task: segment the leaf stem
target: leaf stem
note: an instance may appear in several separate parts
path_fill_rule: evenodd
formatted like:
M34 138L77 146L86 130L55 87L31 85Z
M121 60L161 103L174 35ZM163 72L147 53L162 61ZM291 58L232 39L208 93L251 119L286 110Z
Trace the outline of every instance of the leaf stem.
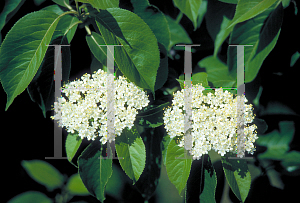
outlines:
M87 25L85 25L85 28L89 36L90 35L92 34L91 31Z
M178 25L180 21L183 16L183 13L180 11L175 21L176 21L176 22Z

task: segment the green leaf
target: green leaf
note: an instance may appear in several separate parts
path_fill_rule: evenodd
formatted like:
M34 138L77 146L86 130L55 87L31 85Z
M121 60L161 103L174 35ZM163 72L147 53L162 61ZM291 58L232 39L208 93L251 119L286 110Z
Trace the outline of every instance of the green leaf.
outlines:
M34 160L28 161L22 160L21 164L31 178L33 179L37 182L43 185L47 188L48 191L52 191L57 188L61 187L63 185L64 179L62 175L57 169L47 162L39 160Z
M122 168L128 176L130 178L133 180L133 185L138 180L144 169L145 165L146 157L145 146L142 139L134 125L130 130L126 128L122 132L121 136L117 136L115 139L115 145L118 156L119 157L123 157L123 159L119 159L119 162Z
M212 82L215 87L221 87L225 88L226 87L230 88L232 87L236 87L236 79L235 79L229 75L228 67L223 63L216 57L212 56L208 56L200 61L199 63L198 61L198 65L205 68L208 76L208 78L207 78L209 82Z
M204 172L204 187L202 192L199 197L201 203L207 203L216 202L215 199L215 195L217 183L217 178L216 173L212 164L209 156L207 154L207 160L204 161L205 163L203 168Z
M5 1L5 5L2 11L1 10L0 19L0 32L2 29L5 25L11 18L19 9L23 4L26 1L24 0L8 0L10 1Z
M34 202L43 203L53 203L53 201L44 194L40 192L36 191L29 191L22 193L9 200L7 203L30 203Z
M203 72L197 72L199 73L192 74L192 85L201 84L202 84L203 87L208 88L209 88L207 78L207 73ZM184 89L184 75L180 75L182 76L182 79L175 79L180 83L181 89Z
M233 28L227 29L227 27L230 23L234 15L236 5L224 3L216 0L210 0L209 2L208 0L207 10L206 17L205 15L206 21L206 26L208 31L214 42L214 56L216 57L219 50L223 43L227 38L231 32Z
M106 10L104 9L111 8L118 8L119 6L119 0L78 0L78 2L87 3L91 4L94 8L99 9Z
M104 158L103 153L104 151L100 141L99 137L93 141L82 153L78 159L79 173L82 180L85 186L92 195L102 202L105 200L105 188L108 181L112 174L112 159L108 159Z
M226 178L230 187L235 195L240 201L245 202L249 192L251 183L251 175L248 168L246 159L229 159L229 157L233 157L233 153L228 153L223 157L221 157L221 159Z
M86 40L89 47L94 56L101 64L106 66L107 60L107 47L105 46L97 46L100 45L105 45L105 42L102 36L95 32L92 32L92 34L86 36Z
M187 155L186 151L184 147L180 147L178 146L173 138L170 142L167 149L166 162L166 168L168 176L171 182L174 184L178 191L180 196L182 191L185 187L190 173L192 161L192 157ZM180 158L182 159L177 159Z
M120 167L113 163L112 166L113 173L108 182L106 186L105 192L109 195L120 201L121 201L121 197L122 198L120 194L121 194L125 186L126 183L127 185L127 181L125 181L128 179ZM125 180L124 176L125 177L127 178L126 180Z
M155 36L147 24L142 19L132 12L118 8L108 8L108 9L100 12L96 17L96 23L104 39L106 44L114 45L118 45L122 44L123 46L119 47L115 47L115 60L121 72L133 83L142 88L151 90L154 96L156 77L160 61L157 40Z
M202 2L199 10L198 11L197 26L198 29L201 25L205 15L206 15L207 9L208 0L202 0Z
M202 1L203 0L188 0L184 1L180 0L173 0L175 6L190 19L193 23L194 27L194 32L197 28L197 24L198 12L200 8Z
M175 45L179 43L188 44L192 44L192 41L189 36L185 29L179 24L177 24L175 20L168 16L165 16L168 22L168 24L170 32L170 42L168 50L169 50Z
M73 134L69 133L67 137L65 145L66 151L67 156L70 163L74 165L72 162L72 160L74 157L82 142L82 140L77 134Z
M267 10L253 19L239 24L235 26L233 30L231 35L229 44L252 45L254 46L244 47L245 81L246 83L251 82L256 76L262 64L265 59L273 49L276 43L280 33L283 16L283 8L281 4L277 8L271 7ZM233 46L229 46L227 54L228 61L227 62L230 72L233 77L236 77L237 50L237 48Z
M162 153L163 161L164 165L166 165L167 149L169 144L172 139L168 136L164 136L163 139L162 144L161 142Z
M28 93L32 101L37 103L41 109L45 118L46 118L46 111L50 111L53 104L55 100L54 96L55 92L54 82L54 46L50 46L47 50L44 58L42 63L33 79L30 83L27 88ZM69 78L71 67L71 52L69 46L61 46L62 62L62 81L64 82L68 80ZM67 44L67 38L59 37L54 40L50 43L51 45L56 44Z
M68 8L70 5L69 0L52 0L52 1L61 6Z
M89 195L89 193L85 186L84 185L79 175L80 174L73 174L68 180L67 185L66 183L66 188L68 191L70 193L74 195L79 195L83 196L85 195Z
M264 153L260 153L258 156L259 159L265 159L280 160L284 159L289 149L289 145L293 138L293 137L295 130L294 126L294 122L288 121L283 121L279 123L279 127L280 131L276 130L275 130L271 132L266 135L261 136L255 141L258 145L267 147L267 149Z
M219 0L219 1L230 4L238 4L238 1L240 0Z
M168 23L165 16L156 6L152 5L149 4L148 0L131 0L131 2L134 8L133 12L143 19L147 24L153 32L156 37L158 42L162 44L167 50L169 47L170 37L170 33L168 25Z
M239 0L238 5L237 3L236 11L231 23L228 27L229 28L241 22L243 22L252 18L264 12L265 11L274 4L277 0Z
M6 111L15 98L25 90L35 75L38 69L41 64L47 50L47 46L50 42L53 34L60 18L55 13L47 11L39 11L37 12L29 13L18 21L7 34L5 39L2 43L0 51L0 78L3 88L7 95Z
M300 56L300 54L298 51L296 52L292 55L290 63L290 67L293 67L295 63L296 63Z

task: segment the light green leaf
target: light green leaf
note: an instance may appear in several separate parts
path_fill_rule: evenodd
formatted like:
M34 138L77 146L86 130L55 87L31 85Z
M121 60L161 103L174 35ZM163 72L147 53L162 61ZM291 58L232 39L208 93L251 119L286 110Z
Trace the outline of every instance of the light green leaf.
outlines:
M89 195L89 193L85 186L84 185L79 175L80 174L73 174L68 180L67 185L66 183L66 188L68 191L69 192L74 195L79 195L83 196L85 195Z
M101 144L99 137L93 141L83 152L78 159L79 173L82 180L85 186L92 195L102 202L105 200L105 188L108 181L112 174L112 159L103 158L103 147Z
M82 140L77 134L71 134L69 133L67 137L65 145L67 157L70 163L72 163L74 165L72 162L72 160L74 157L81 144Z
M276 130L273 131L265 135L259 137L256 142L258 145L267 147L267 149L264 153L260 153L258 156L259 159L267 159L280 160L284 159L289 149L289 145L293 138L293 137L295 130L294 126L294 122L288 121L283 121L279 123L279 127L280 131Z
M119 159L119 162L122 168L128 176L130 178L133 180L133 184L135 184L144 170L146 158L145 146L142 139L134 125L130 130L126 128L122 132L121 136L117 136L115 139L115 145L118 156L119 157L123 157L123 159Z
M119 0L78 0L78 2L87 3L91 4L94 8L99 9L106 10L104 9L111 8L118 8L119 6Z
M192 40L190 38L188 34L183 27L179 24L177 24L175 20L168 16L165 16L168 22L168 24L170 32L170 42L168 50L169 50L175 45L179 43L188 44L192 44Z
M22 167L25 169L29 176L37 182L43 185L47 188L48 191L53 191L53 190L62 186L64 181L64 177L62 175L57 169L47 162L39 160L33 160L27 161L23 160L21 163Z
M156 6L152 5L149 4L148 0L131 0L131 2L134 8L134 13L141 17L147 24L156 36L158 42L164 45L164 46L167 50L169 46L170 37L170 33L167 21L165 16Z
M188 0L184 1L180 0L173 0L175 6L183 13L192 21L194 26L194 30L198 29L197 28L197 24L198 12L200 8L202 1L203 0Z
M280 3L274 11L274 6L271 7L264 12L252 19L245 22L239 24L235 26L230 37L229 44L248 45L253 45L244 48L245 78L245 83L251 82L256 76L262 64L265 59L273 49L276 43L280 33L283 16L283 8ZM235 78L236 76L237 50L236 46L229 46L227 54L228 61L227 62L230 72L231 76Z
M69 0L52 0L52 1L61 6L68 8L70 5Z
M15 98L25 90L35 75L38 69L41 64L47 50L47 46L50 42L53 34L60 18L55 13L47 11L40 11L36 12L30 13L20 19L12 28L8 33L1 46L0 53L0 77L3 88L7 95L6 111Z
M115 47L115 60L121 72L133 83L142 88L151 90L154 95L155 89L155 84L160 61L159 51L156 37L155 36L147 24L139 17L130 11L118 8L109 8L106 10L102 11L95 17L97 25L103 37L106 44L115 45L124 45L120 47Z
M98 46L101 45L105 45L105 42L102 36L95 32L92 32L92 34L86 36L86 40L89 47L94 56L101 64L106 66L107 60L107 47L105 46Z
M243 22L252 18L260 14L265 11L274 4L277 0L239 0L238 5L237 3L236 11L231 23L228 27L229 28L241 22Z
M293 67L295 63L296 63L300 56L300 54L298 51L296 52L292 55L290 63L290 67Z
M192 74L192 85L201 84L202 84L203 87L208 88L209 88L207 78L207 73L203 72L197 72L199 73ZM181 89L184 89L184 84L185 80L184 79L184 75L182 75L178 78L180 79L175 79L180 83Z
M163 164L166 165L166 161L167 149L169 144L172 139L168 136L164 136L163 139L162 144L161 142L162 156L163 160Z
M248 168L246 159L229 159L229 157L233 157L233 153L228 153L223 157L221 157L221 159L226 178L230 187L235 195L240 201L245 202L249 192L251 183L251 175Z
M5 25L10 19L18 9L22 6L25 1L23 0L8 0L10 1L5 1L5 5L2 11L1 10L0 19L0 32L2 29Z
M199 10L198 11L197 26L198 29L201 25L205 15L206 15L207 9L208 0L202 0L202 2Z
M212 164L209 156L207 155L208 158L204 165L203 169L204 171L204 187L202 192L199 197L201 203L211 203L216 202L215 199L215 195L217 183L217 178L216 173ZM201 182L200 184L202 184Z
M187 155L186 150L182 147L178 146L173 138L170 142L167 148L166 161L166 168L168 176L171 182L174 184L178 191L180 196L182 191L185 187L190 173L192 161L192 157ZM177 158L182 158L180 159L175 159Z
M53 203L53 201L44 194L40 192L36 191L29 191L22 193L9 200L7 203L30 203L34 202L43 203Z
M214 83L212 84L216 87L221 87L223 88L228 87L226 88L236 87L236 79L235 79L229 75L228 67L223 63L216 57L210 56L208 56L200 61L199 63L198 61L198 65L205 68L208 76L208 81Z

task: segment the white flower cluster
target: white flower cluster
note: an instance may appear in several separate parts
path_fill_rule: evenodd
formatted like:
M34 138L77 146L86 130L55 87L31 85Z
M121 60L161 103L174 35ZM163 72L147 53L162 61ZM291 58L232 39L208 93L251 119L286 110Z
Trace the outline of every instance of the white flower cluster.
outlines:
M59 126L65 127L69 133L78 133L81 139L86 138L89 140L93 140L98 136L102 136L100 141L104 144L108 141L113 141L108 138L107 131L107 73L100 69L92 75L88 74L83 75L80 80L73 81L63 86L62 93L64 93L65 97L58 98L58 102L54 103L55 116L50 117L55 120L58 120ZM149 104L149 100L146 94L143 90L132 83L127 81L124 77L121 76L114 81L114 89L108 91L114 91L114 109L115 116L114 123L116 135L120 136L123 129L127 127L131 130L137 114L137 109L141 109Z
M254 124L250 126L246 124L252 123L254 118L252 105L242 104L238 105L237 101L248 102L248 101L245 97L237 96L233 99L233 94L226 90L224 93L222 88L216 89L214 94L210 93L210 92L205 95L203 93L204 88L200 85L194 85L192 88L192 101L190 101L192 105L192 120L191 118L192 128L191 135L192 140L187 140L186 143L192 143L192 148L190 152L194 159L199 159L204 154L213 149L223 156L227 152L235 152L238 148L246 150L252 154L255 150L253 143L258 139L255 129L258 127ZM189 99L184 96L184 88L181 91L177 91L174 95L172 106L166 109L164 113L164 122L167 132L171 138L178 137L180 140L178 146L184 147L184 137L185 121L184 117L185 111L184 99ZM236 135L243 135L241 129L244 130L244 137ZM242 157L241 152L237 156Z

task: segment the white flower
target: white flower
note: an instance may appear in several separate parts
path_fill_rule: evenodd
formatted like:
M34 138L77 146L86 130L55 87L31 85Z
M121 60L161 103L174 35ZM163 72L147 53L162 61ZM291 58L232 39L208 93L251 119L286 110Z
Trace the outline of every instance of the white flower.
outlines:
M67 84L62 88L62 92L65 97L58 98L58 102L54 102L54 106L55 114L51 118L58 121L59 125L66 128L69 133L77 133L82 139L86 138L89 140L94 140L97 136L101 137L100 141L104 144L108 141L114 141L108 137L107 126L107 73L100 69L92 75L86 74L83 75L80 80L73 81ZM131 130L137 114L137 109L141 109L149 104L149 98L143 90L132 83L128 83L125 77L120 76L118 79L114 80L114 85L109 84L110 90L114 92L114 108L115 120L114 118L115 135L120 136L124 128L127 127ZM126 103L127 109L125 106Z
M234 99L232 94L226 90L224 93L222 88L216 89L214 94L210 93L203 95L204 86L200 85L194 85L192 88L192 142L193 146L190 152L193 156L194 159L198 159L212 149L224 156L226 152L235 152L239 148L243 149L252 154L255 149L253 144L258 138L255 129L258 127L254 124L250 126L248 124L252 123L254 118L253 113L253 108L251 104L238 105L238 102L247 102L248 100L244 97L236 96ZM164 110L164 122L168 135L172 138L177 137L182 137L178 145L179 147L184 147L184 114L181 109L185 110L184 89L175 93L172 106ZM241 126L244 126L244 131L241 131ZM239 133L239 139L237 139L237 133ZM244 132L245 137L240 136ZM241 152L239 152L237 156L241 156Z

